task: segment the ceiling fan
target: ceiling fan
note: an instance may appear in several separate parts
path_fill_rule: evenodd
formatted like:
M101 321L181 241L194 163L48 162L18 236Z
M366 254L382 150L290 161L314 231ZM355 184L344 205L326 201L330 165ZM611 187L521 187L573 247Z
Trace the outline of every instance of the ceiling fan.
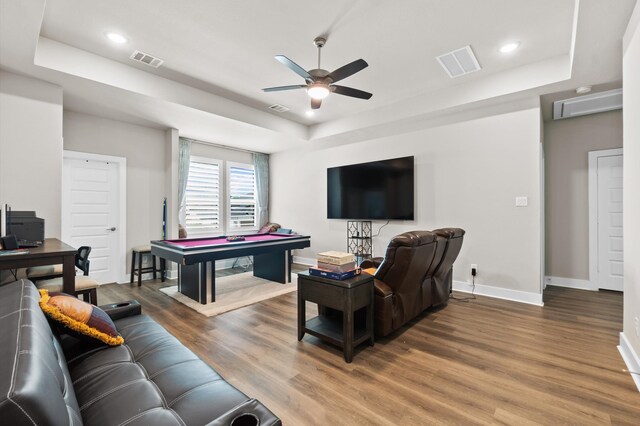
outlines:
M266 88L262 91L269 92L299 89L305 88L311 99L311 109L319 109L323 99L327 97L331 92L338 94L363 99L370 99L372 94L361 90L333 84L352 75L360 71L368 66L367 62L362 59L359 59L337 69L332 72L320 68L321 52L321 48L326 44L326 38L318 37L313 41L318 50L318 68L307 71L283 55L276 55L274 58L305 79L306 84L302 85L295 85Z

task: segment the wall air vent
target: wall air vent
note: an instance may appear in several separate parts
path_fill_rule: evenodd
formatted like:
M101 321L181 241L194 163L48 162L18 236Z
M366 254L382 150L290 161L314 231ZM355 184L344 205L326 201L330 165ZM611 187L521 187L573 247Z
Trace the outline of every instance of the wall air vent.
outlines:
M164 60L153 56L139 50L135 50L129 58L133 60L155 68L160 67L164 62Z
M455 78L460 76L479 71L481 67L470 46L467 46L442 55L436 58L440 64L451 78Z
M290 110L290 108L280 104L274 104L268 107L268 108L275 111L281 113Z
M620 88L567 99L553 102L553 119L556 120L603 112L620 109L622 108L623 96L622 88Z

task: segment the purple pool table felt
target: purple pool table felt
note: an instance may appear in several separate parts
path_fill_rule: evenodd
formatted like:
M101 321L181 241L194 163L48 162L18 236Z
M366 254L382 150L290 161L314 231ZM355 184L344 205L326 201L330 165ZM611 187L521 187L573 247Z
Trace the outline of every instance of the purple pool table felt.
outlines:
M280 240L292 237L296 237L299 236L294 234L288 235L259 234L261 235L245 235L245 240L241 241L227 241L226 236L220 237L205 238L189 240L191 239L179 240L166 240L165 242L182 248L205 247L214 245L231 244L254 242L261 242L273 240Z

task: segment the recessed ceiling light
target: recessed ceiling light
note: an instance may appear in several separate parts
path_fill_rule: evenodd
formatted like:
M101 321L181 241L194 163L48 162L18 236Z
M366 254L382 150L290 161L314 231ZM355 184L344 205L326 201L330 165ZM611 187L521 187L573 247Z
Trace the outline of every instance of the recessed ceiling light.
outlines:
M128 42L128 39L122 35L117 33L111 32L107 32L106 34L105 32L106 37L113 42L119 44L124 44Z
M305 113L306 115L310 117L315 115L315 112L312 110L307 110Z
M510 53L514 51L520 46L520 42L512 42L504 44L500 47L499 51L502 53Z

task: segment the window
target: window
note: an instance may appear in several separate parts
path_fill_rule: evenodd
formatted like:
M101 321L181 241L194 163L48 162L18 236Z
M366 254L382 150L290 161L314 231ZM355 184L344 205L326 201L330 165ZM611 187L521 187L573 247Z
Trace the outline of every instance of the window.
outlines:
M228 163L228 224L227 231L252 230L256 228L256 198L255 175L254 166L249 164L232 163Z
M186 229L189 237L194 237L208 235L220 235L254 231L257 227L257 207L254 166L249 164L226 162L226 174L222 173L225 162L208 158L192 156L190 164L185 197L186 221Z
M198 157L191 157L185 197L186 217L186 228L188 236L209 235L222 232L221 221L221 210L220 206L221 192L220 172L221 166L221 161Z

